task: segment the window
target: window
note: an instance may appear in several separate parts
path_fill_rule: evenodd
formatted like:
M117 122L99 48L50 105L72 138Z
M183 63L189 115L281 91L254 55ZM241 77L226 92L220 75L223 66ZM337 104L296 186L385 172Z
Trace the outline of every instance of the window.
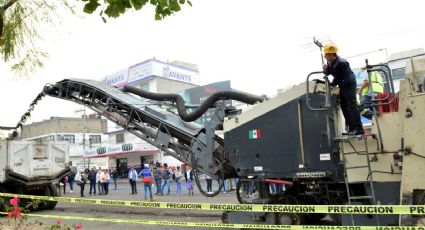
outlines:
M48 135L50 136L46 136L41 138L43 142L44 141L54 141L54 135Z
M59 135L58 133L57 137L57 141L68 141L70 143L75 143L75 135L71 134L69 134Z
M116 134L116 143L123 143L124 141L124 133L118 133L120 134Z
M398 69L393 69L392 71L394 79L395 78L403 78L405 75L405 68L396 68Z
M89 138L90 144L96 144L101 143L101 135L89 135Z
M139 86L140 89L146 91L150 91L149 82L145 83L144 83Z

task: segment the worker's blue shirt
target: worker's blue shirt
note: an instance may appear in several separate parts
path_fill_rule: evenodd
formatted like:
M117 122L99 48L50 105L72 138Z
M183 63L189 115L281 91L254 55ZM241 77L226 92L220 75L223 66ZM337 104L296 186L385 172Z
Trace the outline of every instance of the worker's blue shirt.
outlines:
M144 170L143 168L140 174L143 178L147 178L152 177L151 172L152 171L148 168L144 168Z
M324 71L326 72L324 73L329 74L333 76L334 78L331 84L333 86L337 85L340 87L344 87L351 86L356 83L356 81L355 76L350 67L349 63L344 59L338 56L337 56L335 60L331 63L328 63L328 69Z

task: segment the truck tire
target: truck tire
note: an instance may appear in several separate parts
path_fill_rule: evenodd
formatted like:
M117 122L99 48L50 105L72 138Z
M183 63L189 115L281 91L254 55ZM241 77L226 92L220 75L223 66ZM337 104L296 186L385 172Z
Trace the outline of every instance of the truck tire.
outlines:
M9 211L6 209L8 209L8 205L10 198L8 197L0 197L0 212L5 212ZM0 193L8 193L8 191L4 188L0 187ZM4 214L0 214L0 216L6 215Z
M58 197L59 195L59 194L58 190L54 184L51 184L47 187L49 191L49 195L53 197ZM47 205L47 209L54 210L55 206L56 208L57 202L58 201L49 201Z
M43 210L53 210L55 207L57 203L56 201L51 201L41 200L41 201L38 206L34 211ZM40 194L44 196L52 196L56 197L58 196L58 192L56 188L53 184L51 184L44 187L44 190L40 191Z

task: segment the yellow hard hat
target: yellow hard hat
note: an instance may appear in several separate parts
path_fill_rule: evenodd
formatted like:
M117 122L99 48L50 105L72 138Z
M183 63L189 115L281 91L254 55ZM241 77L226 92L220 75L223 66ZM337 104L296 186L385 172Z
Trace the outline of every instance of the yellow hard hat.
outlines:
M331 43L326 44L324 47L324 53L326 54L330 53L328 54L333 54L331 53L336 54L338 52L338 48L335 44L331 42Z

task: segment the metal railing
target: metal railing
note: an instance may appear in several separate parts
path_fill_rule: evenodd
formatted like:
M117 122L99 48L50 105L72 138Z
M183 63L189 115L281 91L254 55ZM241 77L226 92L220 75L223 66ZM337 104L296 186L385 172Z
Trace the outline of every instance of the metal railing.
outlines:
M324 73L323 71L315 71L317 72L312 72L307 76L306 83L306 104L309 109L315 111L328 111L331 106L330 104L331 98L330 83L328 77ZM314 75L318 75L319 74L324 75L323 77L325 86L325 102L324 107L315 108L311 106L310 101L310 77ZM316 78L316 85L318 80Z

